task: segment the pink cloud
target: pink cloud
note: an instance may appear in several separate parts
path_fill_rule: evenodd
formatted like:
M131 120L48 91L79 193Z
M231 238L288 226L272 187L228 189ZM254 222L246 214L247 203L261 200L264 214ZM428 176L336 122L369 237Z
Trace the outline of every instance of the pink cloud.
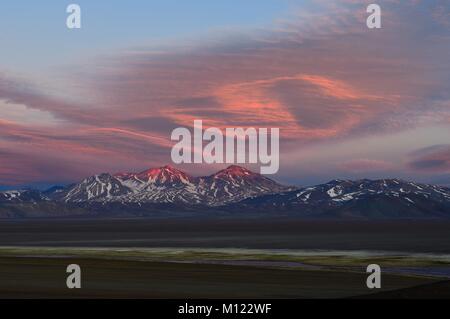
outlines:
M203 119L204 126L227 127L279 127L283 138L282 145L288 150L308 143L319 145L323 142L397 132L425 125L432 125L450 118L448 72L450 67L449 44L444 29L437 40L429 25L430 19L445 17L445 7L435 6L435 16L428 15L419 4L387 2L382 30L368 30L364 25L365 10L354 10L360 3L352 0L350 4L324 1L319 3L325 11L302 12L278 22L268 30L245 33L242 40L213 41L187 45L182 51L175 45L155 54L155 48L136 50L132 53L99 59L86 64L71 80L85 95L76 100L63 98L51 94L37 84L15 79L5 74L0 75L0 100L25 106L27 110L39 110L46 114L38 123L24 123L13 113L0 120L0 152L32 158L36 161L13 161L9 156L0 179L11 180L11 171L27 172L22 179L39 180L46 177L41 167L54 166L55 159L63 161L67 169L58 168L55 178L74 179L97 170L137 170L152 165L166 164L170 159L170 131L177 126L192 127L194 119ZM392 169L389 163L365 158L363 153L361 159L349 159L340 166L348 172L380 171ZM49 123L56 118L60 123Z
M338 168L343 170L347 172L356 173L368 173L386 171L391 170L395 167L390 163L382 160L366 159L353 159L340 164Z
M420 149L412 153L412 159L409 164L413 168L420 171L437 172L442 173L446 173L450 172L450 144L445 145L436 145Z

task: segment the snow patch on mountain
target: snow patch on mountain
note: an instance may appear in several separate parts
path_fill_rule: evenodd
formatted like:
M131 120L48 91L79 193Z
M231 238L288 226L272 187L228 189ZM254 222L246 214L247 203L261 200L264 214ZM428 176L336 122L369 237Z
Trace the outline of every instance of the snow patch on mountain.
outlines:
M169 166L154 168L138 173L118 173L113 175L107 174L96 175L88 178L66 190L66 195L62 198L66 202L79 202L92 201L105 203L110 202L133 203L177 203L195 205L219 206L232 202L236 202L249 197L269 194L292 189L281 185L268 178L241 167L233 165L210 176L198 177L193 177L179 170Z

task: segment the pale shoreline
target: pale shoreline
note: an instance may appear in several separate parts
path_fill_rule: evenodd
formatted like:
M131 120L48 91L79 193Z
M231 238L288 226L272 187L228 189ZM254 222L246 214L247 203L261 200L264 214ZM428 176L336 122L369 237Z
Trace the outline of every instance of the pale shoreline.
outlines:
M373 263L381 265L386 272L399 275L442 278L446 279L450 278L450 254L394 252L358 250L360 251L324 250L268 249L216 248L200 248L196 247L182 248L169 247L151 248L96 247L34 247L0 246L0 257L56 259L66 259L83 258L109 260L123 260L149 262L164 262L186 264L201 264L256 267L263 268L286 268L312 270L335 270L355 272L364 272L367 265Z

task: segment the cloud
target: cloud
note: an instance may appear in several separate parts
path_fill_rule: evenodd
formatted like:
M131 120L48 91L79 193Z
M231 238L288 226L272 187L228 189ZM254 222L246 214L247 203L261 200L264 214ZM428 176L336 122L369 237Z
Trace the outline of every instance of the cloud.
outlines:
M410 155L414 158L409 163L412 168L423 171L438 172L450 172L450 144L444 144L442 145L435 145L417 150Z
M50 112L47 112L29 108L25 105L10 103L0 100L0 117L3 121L18 122L29 125L51 125L59 123L58 119L54 118Z
M178 126L192 127L194 119L202 119L205 127L279 127L282 135L282 151L301 150L301 145L328 143L367 136L392 134L427 125L436 125L450 120L450 39L449 29L442 26L448 7L444 2L386 1L380 3L383 9L383 29L371 31L365 27L366 9L359 1L318 1L315 5L279 19L272 26L257 30L247 30L224 35L215 33L194 43L176 44L161 49L152 47L133 49L127 53L98 58L76 68L66 79L67 87L59 83L52 89L39 83L21 79L4 73L0 74L0 151L36 159L28 162L8 160L8 172L29 172L23 175L31 181L47 178L44 173L54 167L54 178L75 180L96 170L117 169L141 169L147 166L165 164L170 160L170 131ZM388 170L390 165L362 153L360 159L348 158L339 167L345 171L364 170ZM418 169L429 167L446 167L440 152L436 157L415 157L412 166ZM0 179L12 180L5 169ZM54 166L55 159L64 161L64 165Z
M347 172L354 173L366 173L388 171L393 169L393 164L382 160L366 159L354 159L345 162L338 165L338 168Z
M146 117L164 118L179 125L191 126L194 119L202 118L207 125L223 127L264 125L279 127L285 138L294 137L298 140L326 139L355 134L373 134L377 132L394 132L435 121L442 116L431 117L436 114L448 114L448 84L444 81L449 58L427 28L428 19L424 14L417 17L412 5L394 7L389 1L390 7L386 7L386 30L370 32L363 23L366 12L353 9L358 6L352 1L353 7L325 5L325 11L303 12L304 19L284 21L263 35L254 32L245 38L218 44L193 46L178 53L175 46L172 52L156 56L143 50L108 61L108 80L103 76L97 79L101 91L112 92L106 103L126 107ZM439 49L423 51L424 46ZM409 32L417 32L417 37L408 36ZM411 26L411 18L417 22ZM406 31L406 26L414 28Z
M444 27L450 28L450 8L447 1L443 0L444 1L439 1L437 5L432 9L432 16L436 22Z

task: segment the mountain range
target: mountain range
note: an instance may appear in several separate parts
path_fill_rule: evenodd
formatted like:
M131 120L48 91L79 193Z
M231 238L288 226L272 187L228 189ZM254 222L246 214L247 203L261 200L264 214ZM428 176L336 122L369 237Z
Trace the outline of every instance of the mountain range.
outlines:
M327 183L309 187L296 187L282 185L266 177L239 166L233 165L212 175L200 177L194 177L170 166L154 168L137 173L98 174L87 178L78 183L62 187L56 186L45 191L31 190L0 191L0 218L36 217L113 217L117 216L126 217L144 216L148 217L195 216L282 216L309 218L385 218L389 219L408 218L450 218L450 188L441 186L409 182L397 179L367 180L334 180Z

